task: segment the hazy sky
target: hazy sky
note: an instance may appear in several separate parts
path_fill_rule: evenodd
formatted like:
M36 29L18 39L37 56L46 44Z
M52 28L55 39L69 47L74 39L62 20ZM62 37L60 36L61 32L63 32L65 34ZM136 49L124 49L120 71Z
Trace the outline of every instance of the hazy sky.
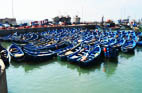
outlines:
M142 10L141 12L142 6L142 0L13 0L14 12L14 17L15 17L19 20L41 20L47 18L51 20L54 17L58 15L69 15L72 17L76 16L74 15L80 15L78 16L83 17L82 21L92 21L97 20L99 21L104 14L106 20L107 19L109 18L112 19L127 18L127 16L130 16L131 19L135 18L137 19L142 17ZM0 0L0 18L11 17L12 17L12 0Z

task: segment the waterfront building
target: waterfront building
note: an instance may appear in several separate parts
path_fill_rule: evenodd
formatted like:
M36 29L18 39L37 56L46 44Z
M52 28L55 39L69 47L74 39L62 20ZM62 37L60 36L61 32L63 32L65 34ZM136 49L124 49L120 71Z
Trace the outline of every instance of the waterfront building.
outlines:
M16 18L3 18L5 19L0 19L0 23L3 24L8 24L17 25Z
M122 19L124 20L121 19L119 20L118 21L119 24L128 25L129 21L129 19Z
M53 23L55 24L59 24L60 20L59 16L57 16L53 18Z
M62 16L60 17L58 16L53 18L53 23L55 24L59 24L60 23L66 25L70 25L71 23L71 17L69 16Z
M76 24L80 24L80 20L81 18L77 16L75 16L73 23Z

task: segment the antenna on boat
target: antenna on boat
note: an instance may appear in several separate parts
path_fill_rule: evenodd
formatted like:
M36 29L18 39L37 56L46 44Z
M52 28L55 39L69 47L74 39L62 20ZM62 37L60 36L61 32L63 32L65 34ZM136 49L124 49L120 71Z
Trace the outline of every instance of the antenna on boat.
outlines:
M83 21L83 5L82 7L82 23Z

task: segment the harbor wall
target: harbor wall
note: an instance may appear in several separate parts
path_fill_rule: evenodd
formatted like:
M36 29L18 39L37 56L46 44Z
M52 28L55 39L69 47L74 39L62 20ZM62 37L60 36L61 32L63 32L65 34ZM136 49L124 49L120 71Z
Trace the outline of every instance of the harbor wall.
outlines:
M0 58L0 93L8 93L7 83L6 74L5 66L2 60Z
M18 29L4 30L0 30L0 36L5 36L16 32L20 34L30 32L40 32L47 31L49 29L55 29L68 28L78 28L78 27L86 29L85 28L91 29L95 29L96 27L96 25L76 25L74 26L64 26L50 27L36 28L22 29Z

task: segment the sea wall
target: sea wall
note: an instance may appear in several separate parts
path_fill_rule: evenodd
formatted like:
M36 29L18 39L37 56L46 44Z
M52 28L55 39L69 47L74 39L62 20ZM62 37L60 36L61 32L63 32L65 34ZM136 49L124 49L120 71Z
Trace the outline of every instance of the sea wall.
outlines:
M0 58L0 93L8 93L7 83L6 74L5 66L2 60Z
M96 25L77 25L73 26L62 26L52 27L48 27L44 28L46 27L40 28L36 28L22 29L18 29L4 30L0 30L0 36L5 36L16 32L22 34L22 33L33 32L40 32L47 31L47 29L55 29L68 28L76 28L80 27L86 29L84 28L95 29L96 27Z

